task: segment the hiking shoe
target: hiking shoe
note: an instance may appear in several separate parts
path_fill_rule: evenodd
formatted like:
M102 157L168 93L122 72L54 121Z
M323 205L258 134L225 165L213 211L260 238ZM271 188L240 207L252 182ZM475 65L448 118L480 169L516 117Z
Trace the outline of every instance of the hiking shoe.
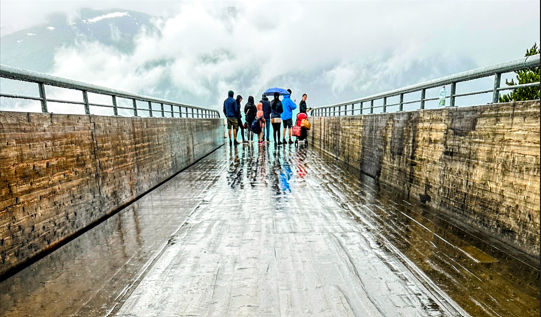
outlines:
M240 143L236 140L235 139L234 144L235 146L239 144Z

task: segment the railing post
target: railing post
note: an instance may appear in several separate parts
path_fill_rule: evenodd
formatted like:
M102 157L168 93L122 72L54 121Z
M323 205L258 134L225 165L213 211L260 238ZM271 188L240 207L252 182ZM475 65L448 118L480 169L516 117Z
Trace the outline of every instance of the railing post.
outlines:
M450 101L450 107L454 107L455 105L455 100L456 88L456 84L454 81L452 84L451 82L451 86Z
M404 94L402 93L400 94L399 107L399 111L403 111L403 100Z
M422 89L421 92L421 98L420 105L420 109L425 109L425 101L426 89Z
M171 117L174 117L174 107L171 103L170 107L171 113Z
M118 110L116 96L114 95L112 95L113 110L114 116L118 116Z
M194 108L191 108L191 117L194 118Z
M180 118L182 118L182 108L183 107L179 106L178 105L179 113ZM187 108L186 109L186 117L188 117Z
M39 83L38 85L39 89L39 93L41 100L42 111L43 113L47 113L48 112L46 95L44 83Z
M495 76L494 82L493 99L493 103L498 103L499 101L499 90L501 83L501 73L496 73Z
M82 91L83 95L83 100L84 104L85 114L89 115L90 113L88 97L87 91L85 90Z
M373 114L373 112L374 100L371 100L370 103L370 113Z
M134 116L136 117L138 116L137 105L136 99L131 99L133 100L133 104Z
M152 108L152 104L149 100L148 104L149 110L149 116L152 117L153 117Z
M355 108L353 103L352 106L351 115L354 115L354 108Z
M363 102L360 102L360 115L364 114L363 113Z
M162 103L160 104L161 106L162 117L165 117L164 104Z
M387 97L384 97L383 100L383 113L386 113Z

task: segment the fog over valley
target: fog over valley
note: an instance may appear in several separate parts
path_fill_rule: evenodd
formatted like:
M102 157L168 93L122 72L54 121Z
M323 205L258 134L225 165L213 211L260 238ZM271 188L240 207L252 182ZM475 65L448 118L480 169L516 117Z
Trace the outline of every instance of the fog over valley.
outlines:
M280 2L146 2L114 1L109 3L85 1L63 2L41 1L2 1L2 30L0 60L2 64L45 73L140 94L220 110L229 89L244 96L245 102L250 94L259 100L262 92L270 87L291 88L298 103L303 92L308 94L308 104L313 107L346 101L468 70L522 57L526 49L539 41L539 1L495 2L410 2L406 1ZM31 88L2 79L2 90L31 93ZM2 98L1 110L25 108L25 101L12 101ZM19 21L17 15L29 15Z

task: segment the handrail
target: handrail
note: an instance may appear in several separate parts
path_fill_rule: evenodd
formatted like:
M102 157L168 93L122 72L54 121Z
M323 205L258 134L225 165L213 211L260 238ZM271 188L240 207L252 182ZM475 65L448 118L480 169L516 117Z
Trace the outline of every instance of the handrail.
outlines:
M15 80L37 83L40 97L25 96L2 93L0 91L0 97L35 100L40 101L42 105L42 112L47 113L47 102L57 102L83 105L85 109L85 114L90 114L90 106L112 108L115 116L118 116L118 109L126 109L134 111L134 116L138 116L138 111L148 111L151 118L154 112L160 112L162 117L165 117L165 113L170 113L173 118L177 113L181 118L184 113L185 117L198 118L219 118L220 115L218 111L210 109L142 95L137 94L100 86L37 72L22 69L0 64L0 77ZM45 89L45 85L82 91L83 97L83 102L63 100L54 100L46 97ZM92 103L88 102L88 93L112 96L112 105L107 105ZM133 107L121 107L117 106L116 98L132 99ZM149 109L137 108L137 101L149 102ZM152 103L160 104L160 109L152 109ZM164 110L166 105L170 105L170 110ZM178 112L173 108L178 107ZM182 112L182 106L186 111Z
M328 116L337 114L336 108L338 108L338 116L342 113L354 115L358 109L359 114L363 114L363 110L370 110L371 115L375 108L383 108L383 113L387 112L387 107L395 106L399 105L399 111L403 111L403 105L407 104L420 102L420 109L424 109L425 101L438 100L438 98L425 98L426 90L432 88L450 84L451 86L451 91L450 95L445 97L450 99L450 106L455 106L455 99L459 97L492 92L493 94L492 102L497 103L499 99L499 92L503 90L511 90L528 87L539 86L540 82L504 87L500 87L501 74L533 67L540 67L540 54L535 55L506 62L487 67L480 68L440 78L394 90L373 95L366 97L332 105L316 107L312 109L312 113L316 116ZM492 76L495 75L494 86L489 90L478 91L460 94L456 94L456 84L462 82L480 78ZM404 102L404 94L409 93L421 91L420 99ZM399 96L399 103L387 104L387 98ZM383 99L383 104L380 106L374 106L374 101ZM370 107L363 108L364 102L370 102ZM359 108L355 108L355 104L360 104ZM347 110L349 105L351 105L351 109ZM345 110L341 110L342 106L344 106Z

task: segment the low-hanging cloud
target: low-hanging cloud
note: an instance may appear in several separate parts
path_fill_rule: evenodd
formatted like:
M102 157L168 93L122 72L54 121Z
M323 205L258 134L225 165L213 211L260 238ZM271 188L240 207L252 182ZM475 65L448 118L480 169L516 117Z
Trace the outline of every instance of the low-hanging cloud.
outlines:
M521 57L525 49L539 39L539 3L527 1L517 2L356 2L265 2L248 1L229 3L205 2L180 3L171 17L154 19L155 29L143 29L135 40L135 48L131 54L126 54L98 42L80 42L76 46L60 48L55 55L54 74L123 90L219 109L229 89L246 97L251 94L257 98L269 86L282 86L292 88L295 94L308 93L314 105L343 101L498 62Z

